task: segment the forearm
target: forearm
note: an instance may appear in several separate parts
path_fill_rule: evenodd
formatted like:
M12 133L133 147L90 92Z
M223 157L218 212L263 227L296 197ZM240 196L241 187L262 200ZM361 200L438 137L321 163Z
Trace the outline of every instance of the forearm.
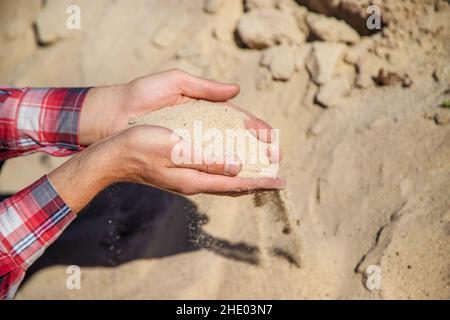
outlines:
M13 196L0 203L0 299L12 298L24 275L29 266L43 253L46 248L54 242L75 217L78 212L99 192L110 184L121 179L118 168L120 147L118 143L114 144L109 139L90 147L77 154L64 164Z

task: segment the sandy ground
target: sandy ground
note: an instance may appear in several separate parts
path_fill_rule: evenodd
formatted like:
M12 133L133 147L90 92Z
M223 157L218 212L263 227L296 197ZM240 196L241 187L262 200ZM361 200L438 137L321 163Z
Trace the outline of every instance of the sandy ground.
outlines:
M122 184L111 187L96 198L62 236L32 268L18 294L17 299L174 298L268 298L409 299L450 298L450 112L439 105L450 98L449 41L450 6L447 1L376 1L381 8L383 31L372 33L365 28L366 1L348 0L333 1L247 0L209 1L206 12L202 0L134 0L72 1L82 9L82 29L74 32L65 28L67 1L56 1L0 0L0 81L19 86L86 86L122 82L147 73L178 67L202 76L241 84L241 94L233 102L266 119L276 128L280 128L284 159L280 173L287 178L288 188L279 194L252 196L235 199L208 196L180 197L142 186ZM0 191L5 194L17 191L64 161L38 154L7 161L0 177ZM82 290L67 290L67 265L80 265L82 272ZM380 287L366 287L373 270L380 271Z

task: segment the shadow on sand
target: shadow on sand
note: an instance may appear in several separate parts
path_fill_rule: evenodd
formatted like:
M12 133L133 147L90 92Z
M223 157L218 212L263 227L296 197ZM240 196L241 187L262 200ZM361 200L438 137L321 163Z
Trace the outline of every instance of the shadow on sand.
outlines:
M121 183L112 186L102 192L80 213L78 217L65 231L57 241L47 249L43 256L34 263L27 273L25 281L32 277L34 273L44 268L54 265L69 265L113 267L137 259L153 259L201 249L205 249L228 258L255 265L259 263L259 248L242 243L232 243L227 240L217 238L202 230L202 226L208 222L207 216L199 212L195 204L186 198L146 186L126 183Z

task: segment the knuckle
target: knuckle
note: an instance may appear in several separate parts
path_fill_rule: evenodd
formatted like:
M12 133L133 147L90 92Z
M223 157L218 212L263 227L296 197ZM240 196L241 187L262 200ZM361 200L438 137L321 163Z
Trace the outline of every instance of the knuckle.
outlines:
M135 126L137 127L133 127L127 130L123 133L125 141L130 145L132 146L137 143L140 143L137 141L139 141L142 134L142 128L139 128L142 126Z
M138 140L139 140L145 135L147 131L145 126L141 125L137 125L139 126L132 127L129 131L129 138L135 141Z
M184 195L191 196L198 194L198 191L194 188L190 186L184 186L179 189L180 193Z

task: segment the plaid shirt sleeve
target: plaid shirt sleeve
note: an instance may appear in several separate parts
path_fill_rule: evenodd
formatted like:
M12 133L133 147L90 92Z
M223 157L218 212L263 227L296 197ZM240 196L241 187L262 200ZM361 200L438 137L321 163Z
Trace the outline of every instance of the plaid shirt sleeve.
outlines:
M79 129L79 120L83 103L89 88L22 88L18 89L0 87L0 160L26 154L37 151L43 151L54 156L66 156L82 149L79 143L78 135Z
M27 269L36 259L40 257L46 248L56 240L63 231L76 216L59 196L49 180L45 176L28 187L0 203L0 299L12 299L23 278Z
M25 88L17 89L0 87L0 160L26 154L37 151L43 151L55 156L67 156L83 148L79 143L79 120L83 103L88 90L87 88L41 88L37 89ZM12 299L28 268L61 233L76 216L59 196L49 180L45 175L35 183L0 203L0 299Z

